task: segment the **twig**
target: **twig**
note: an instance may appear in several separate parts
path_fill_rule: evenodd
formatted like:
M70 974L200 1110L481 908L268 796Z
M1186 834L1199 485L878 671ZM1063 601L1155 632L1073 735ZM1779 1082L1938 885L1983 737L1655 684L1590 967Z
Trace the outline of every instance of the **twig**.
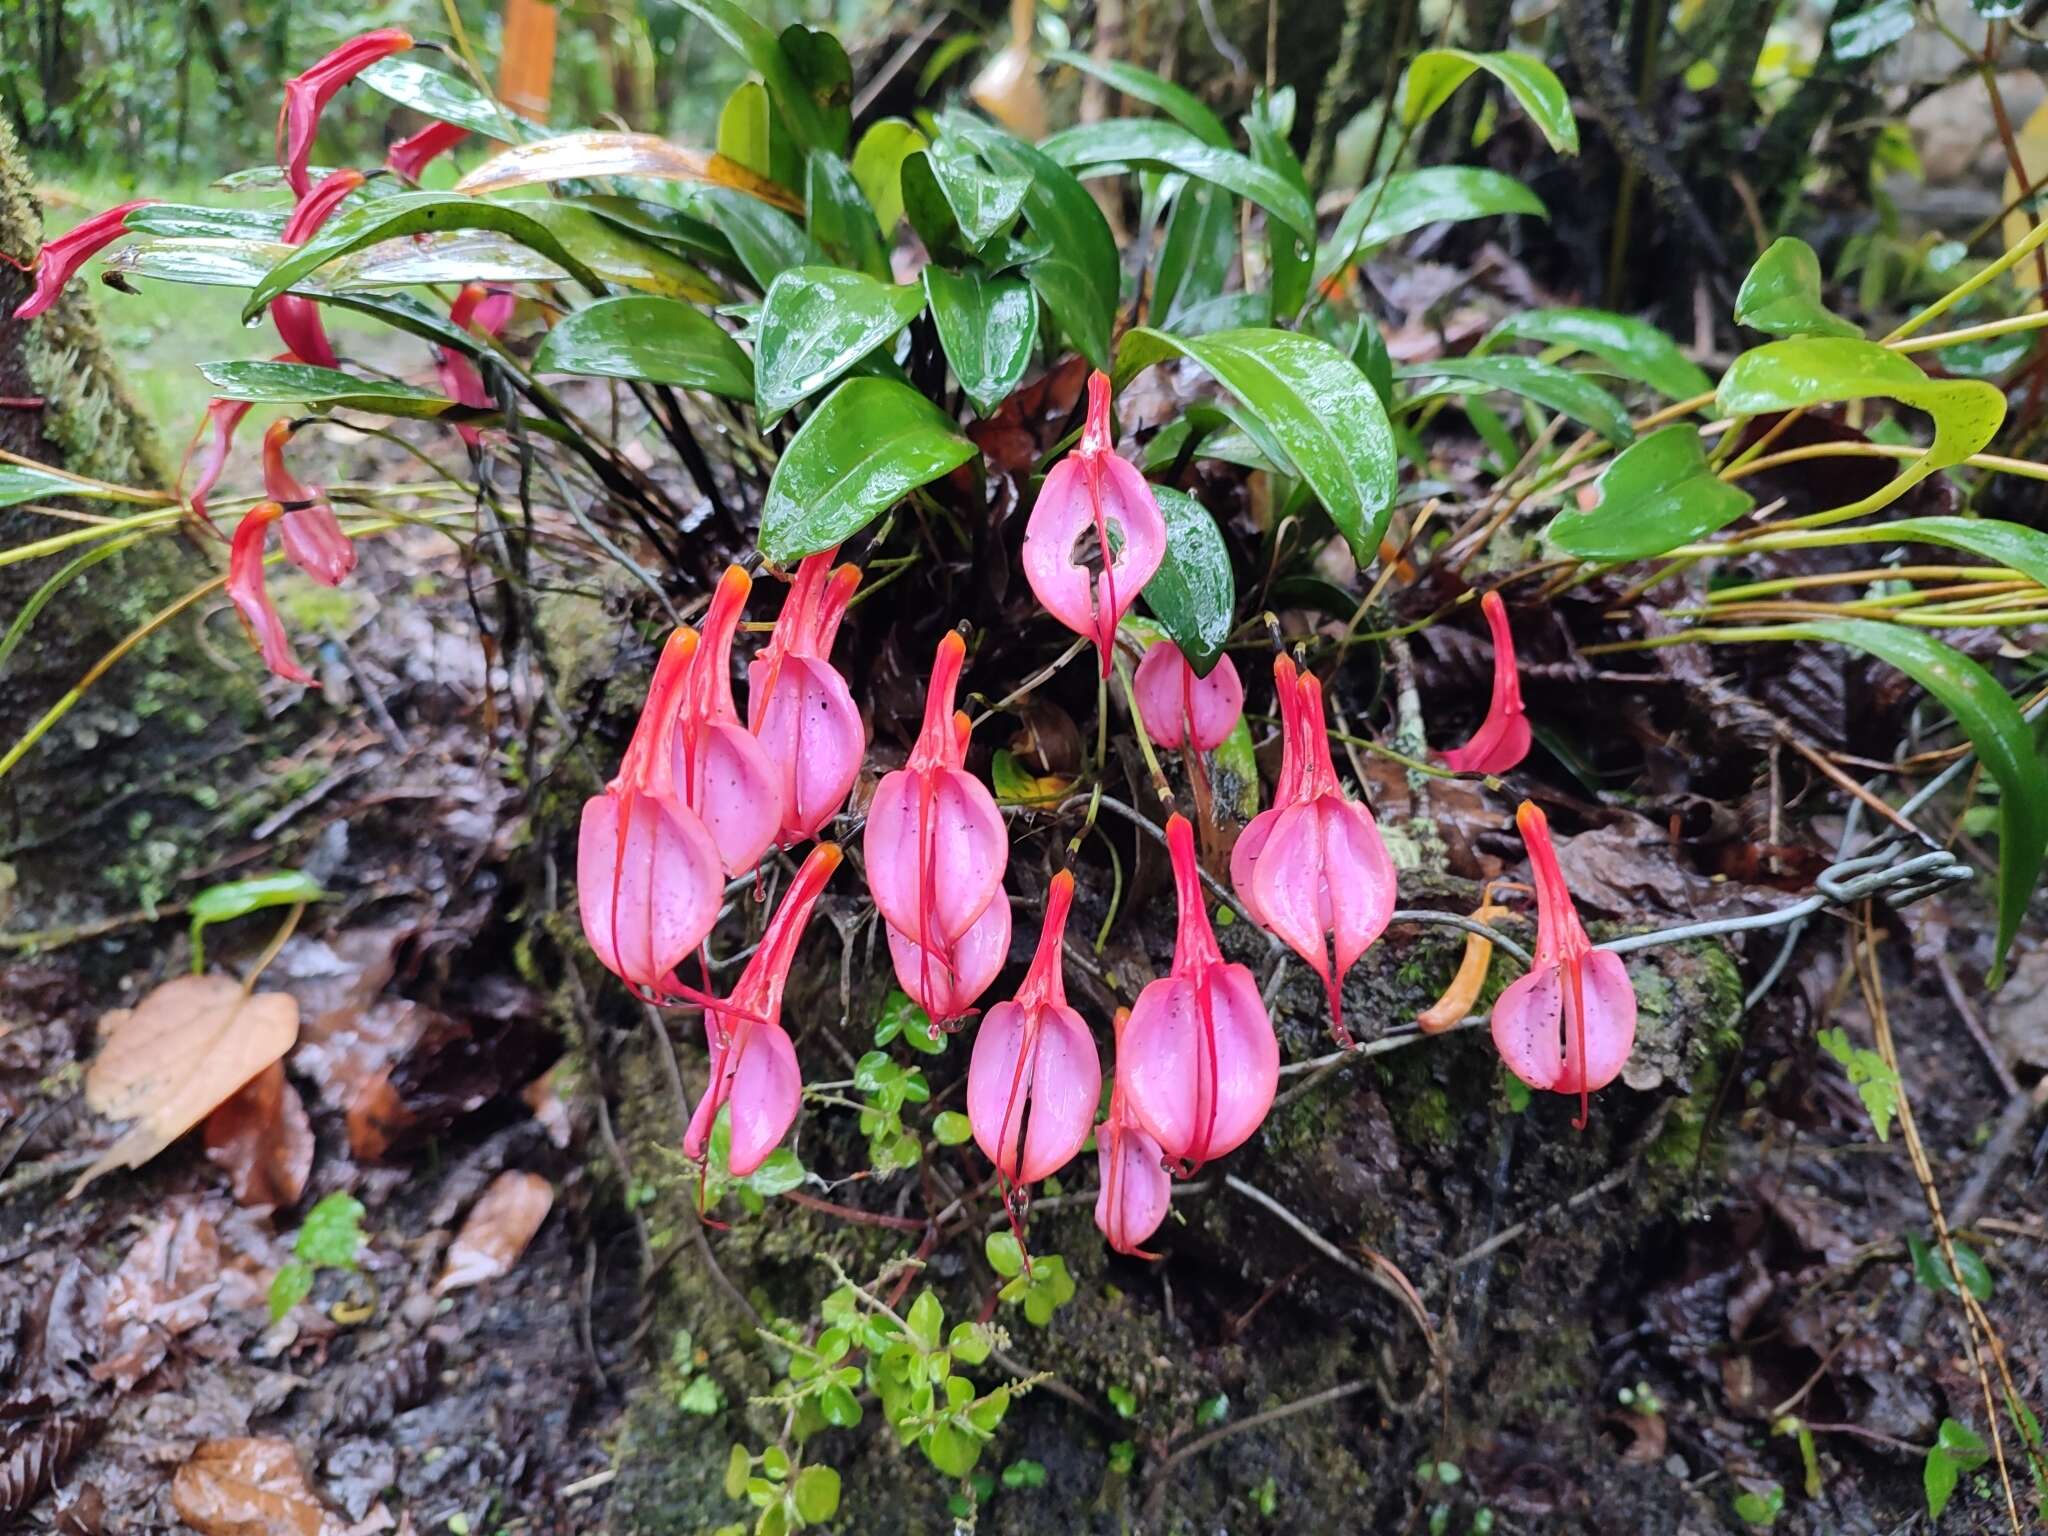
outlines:
M1152 1474L1154 1481L1163 1480L1174 1466L1231 1436L1350 1397L1367 1389L1372 1383L1355 1379L1262 1412L1208 1432L1169 1454Z
M1674 1101L1666 1101L1653 1116L1625 1162L1596 1183L1522 1221L1515 1223L1452 1260L1449 1269L1454 1272L1496 1252L1542 1223L1577 1209L1621 1187L1632 1177L1642 1150L1654 1141L1660 1133Z

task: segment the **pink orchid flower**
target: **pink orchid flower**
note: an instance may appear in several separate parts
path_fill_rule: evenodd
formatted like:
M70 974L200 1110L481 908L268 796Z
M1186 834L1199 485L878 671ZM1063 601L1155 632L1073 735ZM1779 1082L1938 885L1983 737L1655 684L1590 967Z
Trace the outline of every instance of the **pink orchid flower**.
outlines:
M464 285L450 306L450 321L459 328L471 330L486 337L495 336L509 320L516 306L517 296L508 289L493 289L474 283ZM453 346L437 347L436 371L444 393L461 405L482 409L494 404L475 361ZM465 443L474 446L481 440L476 427L463 422L455 428Z
M267 527L285 514L283 507L274 501L258 504L243 516L231 538L227 590L250 638L270 671L289 682L310 686L314 678L299 664L289 637L267 591L265 549Z
M1065 1000L1061 946L1074 892L1073 874L1061 870L1049 884L1040 943L1015 999L992 1007L978 1027L968 1075L967 1108L976 1141L1004 1181L1019 1187L1038 1182L1070 1162L1089 1135L1101 1089L1101 1069L1095 1042L1085 1022Z
M729 1106L731 1113L730 1174L742 1178L756 1170L788 1131L800 1107L802 1084L793 1044L779 1022L783 995L798 943L820 893L841 860L840 848L825 842L814 848L802 865L725 1004L707 1006L704 1023L711 1060L710 1082L690 1121L683 1145L686 1156L703 1159L720 1109Z
M1511 770L1525 758L1531 745L1531 730L1524 712L1512 634L1504 604L1497 592L1488 591L1481 599L1481 608L1491 632L1494 651L1494 668L1489 708L1482 725L1465 746L1438 753L1442 762L1454 771L1499 774Z
M718 849L704 823L679 795L674 777L674 742L679 705L699 642L695 632L679 626L664 646L638 723L616 775L603 792L586 801L581 817L577 866L578 902L584 934L601 963L647 998L682 995L673 971L712 929L722 903L723 883Z
M286 349L302 362L330 369L340 366L314 300L287 293L272 302L269 312ZM304 194L287 221L282 237L284 244L295 246L303 244L327 221L344 198L364 183L363 174L351 168L331 171L314 189Z
M198 474L186 499L192 510L201 520L212 525L206 502L224 472L235 434L241 422L253 407L253 402L218 398L210 401L200 427L189 444L178 475L179 488L182 494L184 473L199 453ZM210 431L211 436L203 453L199 449L200 438Z
M1283 652L1274 657L1276 703L1281 721L1281 763L1271 804L1251 818L1233 846L1229 868L1234 891L1260 928L1272 931L1257 904L1253 875L1259 858L1281 813L1292 806L1299 794L1305 757L1300 738L1300 698L1297 669L1290 657Z
M927 1013L935 1039L939 1027L971 1015L977 998L994 982L1008 959L1012 935L1012 908L1008 895L1000 886L982 914L958 940L930 955L911 937L885 921L884 929L899 985Z
M1029 584L1042 605L1065 626L1098 644L1103 678L1109 676L1117 626L1162 561L1166 540L1164 521L1152 491L1137 469L1114 453L1109 422L1110 380L1099 370L1090 376L1087 418L1079 445L1048 473L1027 523L1021 558ZM1089 552L1100 569L1092 568L1077 555L1092 534Z
M266 497L287 507L280 529L287 559L309 576L329 587L338 585L356 568L356 552L323 490L302 484L283 463L283 447L293 434L290 421L281 418L267 429L262 450Z
M834 638L862 574L852 564L830 569L835 549L807 556L799 565L768 644L748 666L748 726L781 770L783 817L777 840L786 847L815 836L844 804L858 774L865 746L864 727L843 675L828 661Z
M727 875L737 876L755 868L782 823L781 773L739 719L732 692L731 650L752 584L745 570L735 564L724 573L703 621L702 638L679 699L673 742L675 780L685 801L698 815L714 840Z
M276 135L277 158L295 195L304 198L309 186L308 164L321 112L334 95L370 64L410 49L414 41L410 34L396 27L368 31L342 44L286 84Z
M1156 1259L1160 1256L1139 1247L1162 1223L1170 1205L1171 1181L1159 1143L1147 1132L1130 1111L1123 1086L1122 1069L1129 1010L1119 1009L1113 1020L1118 1068L1107 1116L1096 1130L1099 1184L1094 1220L1114 1250L1137 1258Z
M1272 1104L1280 1058L1275 1034L1255 980L1245 965L1223 961L1205 906L1192 828L1178 813L1168 820L1167 833L1178 901L1179 927L1170 974L1148 984L1137 998L1117 1061L1117 1080L1135 1119L1186 1172L1241 1145L1257 1128Z
M1189 742L1199 752L1214 752L1232 732L1242 714L1244 693L1237 671L1227 654L1219 658L1207 677L1198 677L1180 649L1172 641L1160 640L1148 648L1132 679L1145 731L1155 746L1172 751Z
M933 1001L958 1001L968 969L955 959L960 946L998 897L1008 856L1007 832L990 790L964 770L967 724L952 706L966 650L958 632L948 632L939 644L929 684L923 725L905 766L883 777L872 798L864 833L863 852L871 894L886 923L913 942L922 984L910 989L938 1022L952 1013L931 1008ZM992 934L975 941L978 948L992 948Z
M85 220L66 233L43 244L33 262L23 268L35 272L35 281L31 294L13 311L13 319L26 320L46 311L86 261L125 234L125 218L134 209L161 201L146 197L119 205Z
M1396 874L1369 808L1348 798L1335 770L1325 725L1320 682L1310 673L1298 678L1296 725L1300 772L1292 804L1280 809L1250 861L1251 906L1265 926L1299 955L1322 980L1329 1000L1332 1032L1341 1048L1354 1043L1342 1020L1341 993L1343 976L1389 924L1397 896Z
M1617 954L1592 947L1567 889L1543 811L1527 800L1518 807L1516 822L1528 849L1538 902L1538 929L1533 968L1501 993L1492 1012L1492 1036L1505 1064L1529 1087L1580 1096L1580 1112L1573 1125L1582 1131L1589 1120L1589 1095L1617 1078L1631 1053L1636 1031L1637 1003L1626 966Z
M416 183L427 165L465 140L470 135L468 130L448 122L434 121L413 134L394 142L388 151L385 163L388 169L409 182Z

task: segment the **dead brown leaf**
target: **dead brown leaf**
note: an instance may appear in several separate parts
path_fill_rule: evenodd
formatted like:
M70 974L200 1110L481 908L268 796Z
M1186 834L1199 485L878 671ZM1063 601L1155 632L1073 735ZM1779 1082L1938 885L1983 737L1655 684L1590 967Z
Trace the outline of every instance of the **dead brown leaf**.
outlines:
M203 1133L207 1157L227 1172L236 1201L242 1205L287 1208L298 1202L312 1169L314 1141L302 1099L278 1062L273 1062L208 1116Z
M241 1438L203 1442L172 1480L172 1502L180 1519L201 1536L328 1536L339 1528L339 1522L331 1521L313 1493L291 1442L272 1438Z
M554 1192L546 1179L536 1174L508 1171L500 1174L478 1200L450 1247L443 1272L435 1286L436 1295L481 1283L506 1273L524 1251L551 1208Z
M188 1332L206 1320L220 1286L221 1258L217 1230L195 1205L165 1216L135 1243L106 1287L102 1330L105 1341L102 1362L91 1371L94 1380L114 1380L124 1388L132 1387L165 1359L170 1338Z
M241 985L225 975L181 976L153 990L135 1008L111 1010L100 1022L101 1049L85 1077L85 1097L92 1108L112 1119L133 1119L136 1123L82 1173L68 1194L73 1196L104 1171L140 1166L192 1127L266 1067L279 1060L296 1040L299 1016L297 1001L283 993L246 994Z

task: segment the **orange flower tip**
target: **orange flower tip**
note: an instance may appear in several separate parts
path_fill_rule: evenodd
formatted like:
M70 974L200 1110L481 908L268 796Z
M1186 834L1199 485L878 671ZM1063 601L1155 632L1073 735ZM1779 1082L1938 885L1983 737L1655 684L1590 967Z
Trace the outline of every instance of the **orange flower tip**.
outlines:
M1074 888L1075 880L1071 871L1063 869L1055 875L1050 883L1050 889L1071 894Z
M1516 820L1518 830L1525 839L1547 837L1549 829L1546 815L1534 802L1525 800L1517 807Z

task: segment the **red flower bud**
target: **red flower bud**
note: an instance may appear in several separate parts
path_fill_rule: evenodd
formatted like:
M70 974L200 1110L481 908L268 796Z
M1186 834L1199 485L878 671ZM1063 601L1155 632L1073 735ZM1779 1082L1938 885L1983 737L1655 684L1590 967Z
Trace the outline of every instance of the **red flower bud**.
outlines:
M448 122L434 121L417 132L394 143L386 154L386 167L409 182L417 183L423 170L432 161L455 147L469 136L468 130Z
M1481 598L1481 607L1492 635L1494 649L1492 690L1488 712L1480 728L1465 746L1438 753L1443 763L1454 771L1499 774L1511 770L1525 758L1531 745L1531 731L1524 712L1513 642L1504 604L1497 592L1489 591Z
M308 165L320 113L337 92L370 64L412 48L414 39L402 29L386 28L366 32L339 46L286 84L276 135L277 158L294 193L303 198L309 187Z

